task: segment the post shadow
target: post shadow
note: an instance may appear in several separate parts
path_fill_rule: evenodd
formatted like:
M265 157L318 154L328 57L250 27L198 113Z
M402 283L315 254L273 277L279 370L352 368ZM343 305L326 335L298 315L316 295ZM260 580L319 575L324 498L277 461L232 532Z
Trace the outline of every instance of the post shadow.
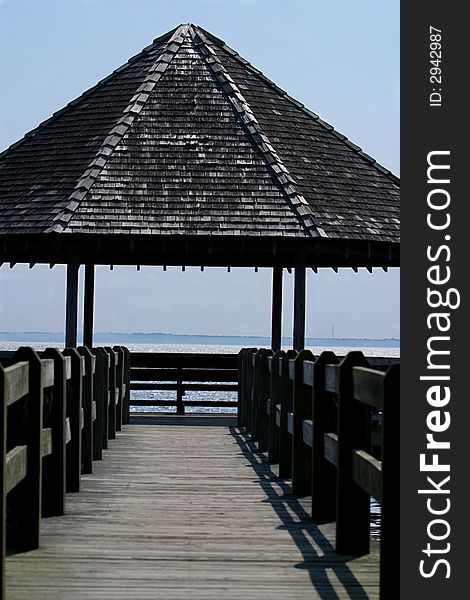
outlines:
M257 449L256 444L239 431L238 427L230 426L229 433L236 442L259 480L258 482L266 495L266 502L270 503L273 509L283 523L282 527L288 532L304 558L304 562L297 564L296 568L307 570L314 588L320 598L331 600L341 600L328 576L328 571L332 571L343 586L350 597L356 600L368 600L369 596L346 563L354 556L336 554L333 546L319 528L302 505L301 500L292 494L291 486L283 479L273 473L265 455ZM275 488L281 489L284 495L280 496ZM293 514L299 518L300 522L294 522ZM320 555L317 548L324 552L324 556Z

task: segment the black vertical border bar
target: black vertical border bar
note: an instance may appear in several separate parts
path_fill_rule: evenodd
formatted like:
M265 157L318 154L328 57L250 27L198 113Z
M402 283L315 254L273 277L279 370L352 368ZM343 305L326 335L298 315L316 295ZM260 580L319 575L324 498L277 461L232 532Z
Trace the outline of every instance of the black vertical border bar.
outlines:
M469 150L465 148L469 135L468 96L468 21L464 16L465 3L428 1L424 2L401 2L401 190L402 197L401 328L401 481L400 500L401 522L400 573L402 600L424 598L428 600L461 598L466 588L470 497L469 490L470 472L468 464L470 436L468 342L470 329L468 322L469 273L466 263L470 238L470 222L466 217L470 200L467 188ZM426 452L427 417L434 408L429 405L426 393L432 382L420 380L420 375L428 375L428 339L436 335L450 336L449 342L440 342L440 348L450 350L450 355L441 355L439 363L449 365L450 383L451 398L447 406L439 410L451 413L450 429L434 436L451 444L449 450L439 452L439 462L450 464L450 472L421 472L419 466L420 454ZM428 152L450 150L450 185L434 185L427 182ZM429 308L427 287L445 292L454 287L460 294L461 303L457 309ZM441 82L431 82L430 26L441 30ZM428 209L427 196L432 187L446 189L452 198L449 208L438 213ZM430 538L428 529L432 520L441 518L450 524L450 536L439 541ZM429 284L428 267L439 264L443 274L450 267L450 282L438 286ZM448 312L451 323L449 331L438 333L434 320L428 328L427 317L434 312ZM427 224L427 214L432 211L436 220L449 212L451 223L447 230L433 231ZM427 476L439 485L448 474L451 480L440 489L450 489L450 494L418 494L419 489L434 489ZM442 106L430 106L429 97L434 91L442 94ZM432 508L442 510L451 502L449 511L441 515L431 515L427 503L429 497ZM430 531L437 536L445 534L446 525L432 524ZM443 248L434 263L427 258L428 246L433 256L446 245L451 255ZM420 560L422 571L433 575L425 578L420 572ZM435 374L443 375L444 371L435 370ZM428 542L432 552L426 553Z

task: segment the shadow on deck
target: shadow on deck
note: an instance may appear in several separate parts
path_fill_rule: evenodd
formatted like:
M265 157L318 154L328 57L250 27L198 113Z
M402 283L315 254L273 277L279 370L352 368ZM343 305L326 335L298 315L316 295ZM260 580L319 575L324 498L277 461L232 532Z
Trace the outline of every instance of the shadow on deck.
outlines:
M307 570L314 589L318 591L321 598L343 598L343 594L338 595L338 582L351 599L367 599L371 597L353 573L352 561L367 563L371 557L356 557L336 554L332 541L334 533L334 523L315 524L309 515L308 508L311 502L311 497L296 498L292 493L290 484L286 480L279 478L274 467L269 464L264 453L259 452L255 444L236 427L231 426L230 431L258 478L257 482L267 497L264 501L270 504L282 523L279 527L288 532L296 546L302 554L304 561L296 564L295 568Z

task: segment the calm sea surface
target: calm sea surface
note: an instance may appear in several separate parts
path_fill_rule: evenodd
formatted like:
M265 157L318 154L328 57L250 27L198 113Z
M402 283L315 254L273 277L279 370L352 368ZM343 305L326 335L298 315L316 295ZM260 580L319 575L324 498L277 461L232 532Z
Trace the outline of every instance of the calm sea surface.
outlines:
M163 344L126 344L131 352L149 352L156 353L160 352L187 353L238 353L243 346L239 345L210 344L204 345ZM341 356L352 350L361 350L365 356L376 357L400 357L400 349L395 347L369 347L307 346L315 355L319 355L322 351L330 350ZM185 396L185 400L196 400L204 398L206 400L227 400L236 401L236 392L200 391L189 390ZM131 399L168 400L174 400L176 395L175 391L132 391ZM43 350L47 347L55 346L60 348L61 344L38 341L34 342L0 342L0 350L15 350L21 346L30 346L38 350ZM214 413L235 413L237 408L210 408L186 407L186 412L191 413L209 412ZM175 407L149 407L133 407L131 412L175 412Z

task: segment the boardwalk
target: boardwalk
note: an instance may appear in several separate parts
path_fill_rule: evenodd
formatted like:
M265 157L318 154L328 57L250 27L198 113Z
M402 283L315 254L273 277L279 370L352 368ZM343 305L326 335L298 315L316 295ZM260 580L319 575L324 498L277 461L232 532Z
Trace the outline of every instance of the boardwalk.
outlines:
M42 541L40 550L10 556L7 561L7 600L102 599L243 599L355 599L378 598L378 555L374 554L355 559L334 554L332 547L333 524L315 525L308 518L308 502L292 497L289 484L274 475L261 454L251 452L250 444L235 426L235 419L221 417L148 417L125 428L104 452L104 460L93 464L94 474L82 477L82 492L67 496L67 516L42 520Z

